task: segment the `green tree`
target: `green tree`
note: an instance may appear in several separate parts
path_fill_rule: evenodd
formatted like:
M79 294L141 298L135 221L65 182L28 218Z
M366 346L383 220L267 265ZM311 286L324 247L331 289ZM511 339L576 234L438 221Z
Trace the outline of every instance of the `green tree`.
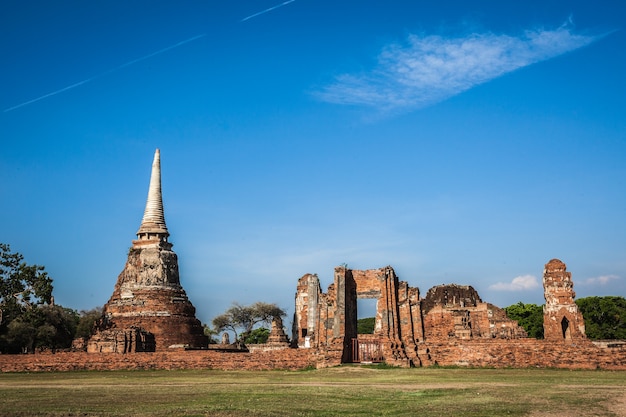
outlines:
M77 311L59 306L43 305L31 309L13 320L8 324L6 333L2 335L3 351L7 353L23 353L32 352L38 349L52 349L52 350L69 348L75 335L79 317Z
M9 245L0 243L0 352L10 352L31 351L38 346L38 340L56 340L57 334L55 329L50 328L58 324L53 312L43 309L44 306L52 305L52 280L44 270L43 266L29 265L24 262L21 254L12 252ZM47 314L52 316L46 318Z
M275 304L271 304L262 302L257 302L249 306L245 306L235 303L224 313L214 318L212 323L216 331L219 332L226 330L231 330L235 335L235 341L244 341L251 333L256 325L261 323L265 323L271 326L272 320L277 317L282 317L286 315L286 312Z
M62 349L71 347L72 341L74 339L79 321L79 315L75 310L55 305L43 305L33 310L34 316L34 321L37 331L35 343L35 348Z
M7 326L5 332L0 338L0 345L3 353L27 353L34 350L34 343L37 331L33 324L21 317L11 321Z
M575 301L584 318L587 337L591 339L626 339L626 298L619 296L606 296L602 297L596 296L581 298Z
M247 336L244 341L245 344L263 344L267 342L270 332L269 328L264 327L260 327L251 331Z
M525 304L520 301L516 304L509 306L504 309L509 318L517 321L519 325L525 329L529 337L540 339L543 339L544 335L543 322L543 306L532 304Z
M102 307L97 307L90 310L81 310L79 314L79 318L76 330L75 338L84 338L88 339L91 335L95 322L102 317L103 310Z
M9 323L21 315L26 311L38 305L51 303L53 287L52 280L44 270L44 266L30 265L23 262L23 256L18 253L12 253L9 245L0 243L0 335Z

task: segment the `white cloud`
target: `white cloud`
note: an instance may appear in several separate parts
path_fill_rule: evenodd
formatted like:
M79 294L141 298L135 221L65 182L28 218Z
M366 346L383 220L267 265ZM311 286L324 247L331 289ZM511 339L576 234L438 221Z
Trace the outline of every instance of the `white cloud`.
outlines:
M537 278L532 275L522 275L514 278L510 283L504 282L499 282L490 286L489 285L489 289L499 291L520 291L531 290L539 287L540 285Z
M378 57L378 66L372 71L361 74L344 74L336 77L336 81L313 94L320 99L331 103L369 106L383 111L406 110L424 107L443 100L507 73L541 61L549 59L589 44L601 37L574 34L568 26L564 25L554 30L530 30L518 37L490 33L474 34L465 37L447 38L440 36L427 36L409 35L405 45L393 44L386 46Z
M586 279L584 284L591 285L598 285L602 286L607 284L612 281L617 280L620 278L616 275L602 275L604 276L600 276Z

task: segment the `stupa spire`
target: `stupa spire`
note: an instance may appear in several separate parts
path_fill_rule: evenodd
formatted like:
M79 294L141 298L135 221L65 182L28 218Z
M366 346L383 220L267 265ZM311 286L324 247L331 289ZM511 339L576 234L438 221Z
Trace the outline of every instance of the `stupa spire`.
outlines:
M138 231L137 235L140 240L157 238L162 239L166 239L169 235L165 222L161 188L160 150L156 149L153 161L148 195L142 222Z

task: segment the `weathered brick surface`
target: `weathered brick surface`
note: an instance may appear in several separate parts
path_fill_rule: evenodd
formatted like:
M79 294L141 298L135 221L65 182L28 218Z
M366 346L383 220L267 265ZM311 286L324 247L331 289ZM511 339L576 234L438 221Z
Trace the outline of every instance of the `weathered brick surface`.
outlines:
M145 369L210 369L233 370L261 370L280 369L293 370L302 369L316 365L318 361L316 352L309 349L285 349L262 352L250 353L223 352L211 350L198 350L194 351L176 350L167 352L137 353L122 355L118 353L97 353L75 352L44 353L21 355L0 355L0 372L9 372L73 371L78 370L122 370Z
M583 317L574 301L575 295L571 273L567 272L565 263L557 259L553 259L545 265L543 277L544 295L546 302L544 306L544 337L548 340L573 340L586 338L584 318Z
M136 350L128 348L126 344L118 342L133 329L141 329L154 337L154 346L151 350L166 350L173 345L185 345L193 347L206 347L208 340L204 335L201 323L195 316L195 309L181 285L179 279L177 255L171 250L171 243L158 240L134 240L124 269L119 276L112 295L104 308L104 319L99 325L95 334L88 343L88 351L93 352L114 352L123 353Z
M115 353L92 353L78 352L44 353L21 355L0 355L0 372L29 372L86 370L185 369L258 370L284 369L295 370L311 367L320 368L341 365L342 350L283 349L240 353L209 350L187 351L183 350L149 353L137 353L122 355ZM593 369L626 370L626 344L618 344L615 348L599 347L588 341L569 343L530 339L494 340L477 339L463 340L454 339L447 342L431 343L420 343L417 347L425 365L486 367L503 368L548 367L574 369Z
M439 340L446 340L451 337L463 339L478 338L501 338L508 339L513 338L526 337L526 332L514 321L509 319L503 310L492 304L483 302L473 287L451 284L437 286L430 289L422 302L422 309L424 328L424 340L428 341Z
M498 368L513 367L519 368L532 367L547 367L577 369L597 369L626 370L626 348L601 348L588 341L579 341L572 343L556 342L543 340L529 339L499 340L477 340L456 340L438 343L428 343L427 347L432 361L440 366L451 366L494 367Z
M489 339L526 337L525 331L514 321L507 318L503 310L491 304L483 302L472 287L451 284L434 287L428 293L425 299L421 299L418 287L410 287L406 281L400 281L391 267L369 270L351 270L342 265L334 270L334 282L330 285L326 294L321 292L318 276L308 274L298 280L293 334L294 346L303 347L307 345L322 350L342 350L342 362L350 362L358 360L354 357L359 348L354 348L357 337L357 299L372 298L377 300L374 334L380 341L384 359L388 363L400 366L417 365L427 365L431 362L418 345L422 342L439 341L447 342L449 338L464 339L482 338Z

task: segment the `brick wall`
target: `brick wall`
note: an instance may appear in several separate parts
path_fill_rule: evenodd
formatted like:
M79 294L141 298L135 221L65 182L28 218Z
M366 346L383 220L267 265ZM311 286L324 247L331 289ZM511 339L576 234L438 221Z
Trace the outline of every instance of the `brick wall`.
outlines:
M601 348L588 341L580 341L568 343L531 339L496 340L478 340L456 341L426 344L432 362L442 366L451 366L458 365L462 366L503 368L508 367L522 368L529 367L547 367L577 369L597 369L626 370L626 347L610 348Z
M24 372L90 370L171 369L267 370L274 369L296 370L311 367L338 366L341 362L341 349L318 351L314 349L283 349L250 353L223 352L211 350L175 350L163 352L126 354L73 352L45 353L18 355L0 355L0 372ZM421 343L417 346L423 365L487 367L501 368L550 367L556 368L626 370L626 345L612 343L613 347L600 347L588 341L569 343L530 339L498 340L457 340L435 343Z
M72 371L77 370L118 370L141 369L211 369L234 370L261 370L280 369L293 370L302 369L316 365L317 357L316 352L310 349L282 349L284 350L250 353L225 352L206 350L189 351L181 350L175 350L167 352L121 354L111 353L62 352L56 353L45 353L18 355L0 355L0 372Z

